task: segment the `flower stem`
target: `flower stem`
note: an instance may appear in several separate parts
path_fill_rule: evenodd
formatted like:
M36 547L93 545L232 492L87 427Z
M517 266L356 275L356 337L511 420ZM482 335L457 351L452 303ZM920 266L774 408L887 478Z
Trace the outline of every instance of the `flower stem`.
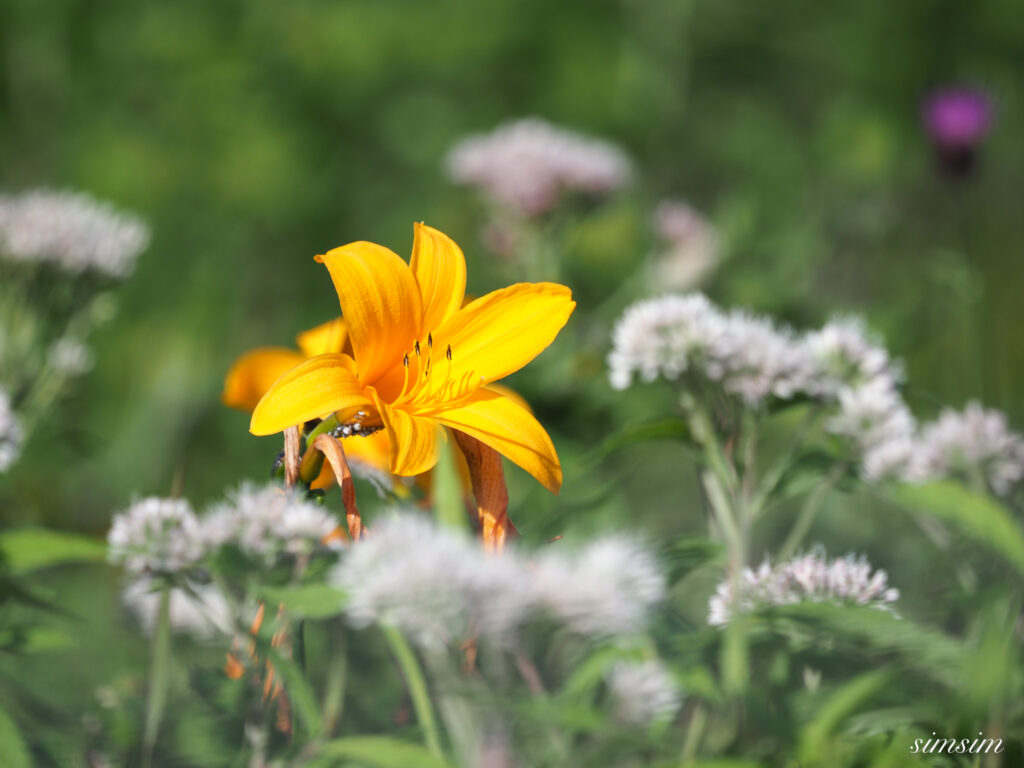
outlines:
M436 719L424 676L414 653L402 634L393 627L382 624L381 629L402 672L419 723L423 731L425 743L430 752L443 762L444 758L439 739Z
M152 640L148 695L143 740L143 753L142 764L147 768L152 765L153 752L166 702L170 676L170 607L171 587L165 583L161 593L157 620Z
M780 562L786 560L794 554L808 532L829 493L845 470L845 464L836 464L807 499L801 510L797 520L779 551L777 557Z

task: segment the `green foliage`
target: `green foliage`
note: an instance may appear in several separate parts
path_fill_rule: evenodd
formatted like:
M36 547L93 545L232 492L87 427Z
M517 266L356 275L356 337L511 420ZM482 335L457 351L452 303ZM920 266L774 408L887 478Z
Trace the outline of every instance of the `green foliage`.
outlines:
M1024 536L1019 525L1003 506L989 497L981 495L953 482L936 482L925 485L903 485L891 492L891 498L899 505L913 512L931 515L946 523L951 524L978 543L1001 556L1022 575L1024 575Z
M118 295L118 318L94 334L97 369L37 426L23 460L0 486L0 766L137 765L148 741L153 766L258 765L284 765L452 768L469 762L458 728L508 742L526 766L707 768L905 766L916 736L1002 730L1008 745L1004 767L1024 763L1024 660L1019 646L1024 543L1019 498L1000 501L951 482L868 491L818 424L795 450L790 440L804 403L772 403L750 457L733 438L705 453L670 385L611 390L604 365L612 323L629 301L662 287L645 283L652 208L661 197L682 197L706 214L720 236L723 264L701 288L724 305L763 311L802 328L837 313L862 313L906 364L908 403L922 416L972 397L1024 419L1019 189L1024 170L1020 8L1009 1L814 4L808 2L521 0L413 2L152 3L9 0L0 9L0 193L34 186L77 187L137 212L153 226L154 242ZM249 435L248 417L217 404L224 373L239 353L259 345L293 345L294 335L339 311L328 278L311 256L344 242L368 238L407 256L413 220L435 224L459 241L468 257L471 294L532 277L490 252L485 206L444 178L443 155L460 137L530 113L611 140L627 149L635 164L633 188L613 202L567 207L547 229L535 268L562 273L579 305L562 339L508 383L527 398L561 455L566 481L557 499L507 463L511 509L524 548L557 548L610 529L649 539L661 554L671 597L647 633L620 646L541 627L501 653L451 647L446 667L393 630L350 630L337 618L347 596L323 583L334 556L314 562L297 578L292 562L262 569L229 547L195 574L197 584L223 586L235 612L230 634L208 638L160 627L153 641L121 606L122 575L102 565L110 512L145 494L180 494L201 505L241 479L267 476L281 442ZM830 553L865 552L901 590L898 613L824 603L777 607L718 630L706 627L708 599L731 562L707 487L728 507L748 564L821 541ZM997 101L998 120L970 179L940 178L918 120L920 97L937 82L982 82ZM675 719L648 729L624 726L611 703L606 674L619 660L662 657L686 693ZM47 323L0 273L0 309L20 312L3 344L30 367L42 365ZM467 520L451 454L446 451L435 481L434 513L448 524ZM290 706L283 731L262 691L270 660ZM359 503L370 525L392 507L359 480ZM513 651L534 654L542 690L526 685ZM228 651L245 667L238 680L222 674ZM253 638L248 632L260 599L267 616ZM710 456L721 476L701 475Z
M0 556L12 574L18 575L42 568L70 563L103 561L106 556L106 543L74 533L36 528L22 528L0 532Z

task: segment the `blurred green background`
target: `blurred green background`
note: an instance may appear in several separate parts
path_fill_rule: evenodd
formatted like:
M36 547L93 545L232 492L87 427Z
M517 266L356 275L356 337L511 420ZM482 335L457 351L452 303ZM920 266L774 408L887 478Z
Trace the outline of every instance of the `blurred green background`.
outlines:
M1024 377L1019 252L1024 16L1013 2L908 0L900 3L580 0L273 2L1 0L0 5L0 187L10 190L42 185L82 189L139 213L153 225L154 243L122 290L120 317L95 337L97 368L34 437L1 502L10 521L55 524L102 534L112 512L138 494L166 494L180 476L185 494L199 505L242 478L265 476L278 444L248 435L246 415L227 410L217 401L223 375L235 356L254 345L291 343L295 333L331 317L338 308L329 280L311 256L353 239L373 239L407 256L416 219L451 233L470 258L470 291L484 292L507 282L480 242L481 209L471 193L454 187L443 175L443 155L460 136L531 114L620 143L637 164L631 193L594 212L571 231L568 278L580 302L576 324L636 268L647 249L650 210L663 195L684 198L709 215L723 235L726 261L707 291L719 302L769 311L799 326L819 323L836 311L862 313L907 363L911 405L923 415L974 396L1024 418L1015 383ZM513 381L534 403L565 459L568 479L560 501L553 501L513 472L520 517L591 508L594 524L629 511L651 530L703 525L678 516L682 491L665 483L684 454L657 444L629 454L630 478L609 493L572 465L580 449L618 425L666 411L671 399L658 387L613 396L601 365L608 338L592 330L576 339L590 356L571 387L551 388L530 372ZM997 100L997 122L974 178L955 184L937 174L918 119L920 100L930 87L949 82L981 84ZM615 311L596 318L610 329Z

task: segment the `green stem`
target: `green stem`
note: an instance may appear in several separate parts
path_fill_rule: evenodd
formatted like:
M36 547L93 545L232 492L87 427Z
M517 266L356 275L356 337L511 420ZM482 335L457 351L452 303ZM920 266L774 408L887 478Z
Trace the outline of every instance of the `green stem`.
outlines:
M837 463L810 495L803 506L797 520L779 551L777 556L779 561L784 561L793 555L810 529L828 494L845 470L845 465Z
M162 589L158 611L158 616L152 640L149 685L143 741L143 755L142 764L147 768L152 765L153 752L167 698L169 683L171 645L170 640L170 604L171 590L170 585L165 584Z
M419 723L423 731L425 743L429 751L443 762L444 758L440 743L435 715L425 679L416 656L402 634L393 627L381 624L382 632L402 672Z

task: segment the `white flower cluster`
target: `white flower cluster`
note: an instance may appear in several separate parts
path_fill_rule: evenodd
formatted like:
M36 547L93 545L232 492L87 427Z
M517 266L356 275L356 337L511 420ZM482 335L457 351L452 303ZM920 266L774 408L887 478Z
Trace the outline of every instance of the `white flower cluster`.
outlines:
M1004 415L972 403L961 413L945 410L936 422L920 427L899 392L902 369L856 318L833 320L820 329L799 335L773 325L768 319L721 310L698 292L682 296L670 295L639 302L628 308L614 330L609 362L611 386L625 390L636 376L645 381L683 378L719 385L723 391L756 408L769 398L785 399L802 396L819 400L833 411L826 423L828 430L849 440L858 452L863 476L870 481L893 479L912 482L950 476L981 477L996 493L1005 494L1024 477L1024 440L1009 430Z
M920 433L918 458L922 474L935 477L958 476L983 479L997 494L1007 494L1024 476L1024 439L1009 430L1005 416L1002 412L984 409L980 404L971 401L961 413L946 408L934 422L924 426Z
M84 343L72 337L62 337L50 347L48 358L51 366L58 372L69 377L82 375L90 370L94 362L92 352Z
M131 574L137 576L180 572L196 564L204 554L200 523L186 500L150 497L135 503L126 511L115 516L108 537L110 562L121 564Z
M669 720L678 710L681 703L681 693L678 683L662 662L653 659L636 662L619 662L611 668L606 680L617 718L626 724L642 727Z
M628 634L644 627L651 607L664 599L665 579L650 553L636 541L617 537L603 537L592 542L578 552L548 552L539 557L530 571L530 585L537 603L553 616L579 634Z
M580 193L592 195L605 195L620 189L628 183L631 171L630 162L623 152L612 144L562 129L536 118L527 118L500 126L489 134L466 137L454 147L447 158L449 176L458 183L475 187L494 202L524 216L538 216L553 209L564 193Z
M721 583L709 603L709 625L724 626L735 613L744 613L770 606L782 606L806 602L827 602L868 606L889 610L899 596L898 590L889 587L887 573L881 570L873 571L865 559L849 555L829 562L821 551L815 551L774 566L766 560L757 570L747 568L742 571L738 591L729 579Z
M413 515L399 514L375 524L372 535L348 550L332 579L348 596L346 614L357 627L377 622L396 626L424 647L440 647L475 635L500 645L513 641L517 628L533 617L548 615L578 633L615 636L642 631L651 608L664 595L664 579L652 557L633 541L613 539L600 540L569 556L549 552L534 561L513 549L491 554L465 536Z
M230 634L233 629L233 612L219 589L212 585L190 585L185 588L173 587L169 599L169 620L171 628L175 631L205 639L221 634ZM137 618L144 632L151 635L157 625L161 596L159 589L148 579L140 579L127 586L122 595L123 603Z
M627 389L635 374L649 382L661 376L672 381L685 373L699 376L722 387L727 392L754 406L770 397L789 398L803 391L815 372L813 361L791 333L776 327L768 320L737 311L723 312L700 293L683 296L670 295L637 303L628 308L613 332L613 347L608 359L611 383L617 389Z
M121 563L132 576L184 573L209 554L228 544L236 545L243 553L270 565L283 556L308 556L326 546L335 546L333 536L339 522L327 511L278 486L255 487L244 485L209 513L200 518L195 515L186 501L155 498L144 499L115 517L108 536L111 562Z
M263 487L244 485L231 494L227 502L216 507L202 520L201 534L206 547L214 549L229 543L235 544L245 555L273 564L281 555L307 556L319 549L338 527L338 521L325 509L303 499L295 492L271 484Z
M75 275L90 270L118 278L126 277L133 269L138 256L149 245L150 233L143 221L83 194L68 192L39 190L11 196L0 196L0 255L16 261L52 263Z
M24 436L21 425L12 408L9 397L5 391L0 388L0 473L6 472L15 462L20 455Z
M653 256L649 277L651 286L657 290L685 291L697 287L714 271L719 261L719 238L713 226L698 212L686 203L672 200L664 200L657 206L654 216L654 229L664 247Z

